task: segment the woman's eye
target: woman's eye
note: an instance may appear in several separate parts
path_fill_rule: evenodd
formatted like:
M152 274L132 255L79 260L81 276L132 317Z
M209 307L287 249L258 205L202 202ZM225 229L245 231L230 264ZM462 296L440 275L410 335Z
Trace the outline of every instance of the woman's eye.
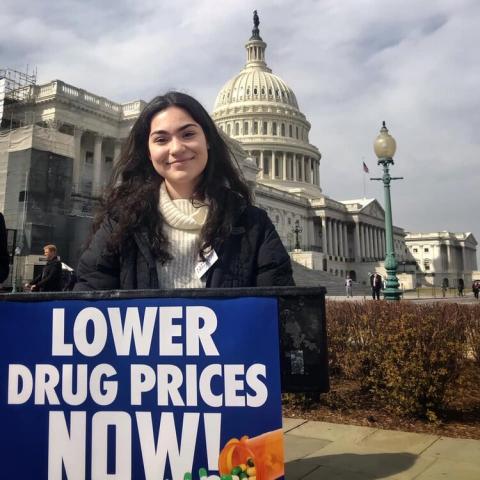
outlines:
M186 131L184 134L184 138L190 138L194 136L195 134L195 132L193 131Z
M157 137L155 141L155 143L163 144L167 142L167 138L161 137Z

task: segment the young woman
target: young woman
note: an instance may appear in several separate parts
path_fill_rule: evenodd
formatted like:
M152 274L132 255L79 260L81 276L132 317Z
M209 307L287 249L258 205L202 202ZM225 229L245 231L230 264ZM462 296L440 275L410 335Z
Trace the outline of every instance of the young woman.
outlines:
M227 146L207 112L194 98L180 92L170 92L151 100L133 126L107 189L104 204L94 223L94 233L87 248L80 259L75 290L202 288L245 287L294 285L290 260L273 225L264 211L252 205L251 195L231 159Z

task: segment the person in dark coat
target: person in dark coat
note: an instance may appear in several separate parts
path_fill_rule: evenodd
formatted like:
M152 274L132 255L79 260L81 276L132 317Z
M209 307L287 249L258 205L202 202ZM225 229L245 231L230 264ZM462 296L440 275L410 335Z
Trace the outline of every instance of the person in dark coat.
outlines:
M375 273L370 276L370 283L372 291L372 297L375 301L375 299L379 300L380 298L380 292L383 286L383 284L382 277L377 273Z
M49 244L44 247L44 255L47 259L47 263L43 268L42 273L33 279L27 286L32 291L49 292L62 291L62 265L60 260L57 256L57 249L55 245Z
M9 267L10 259L7 246L7 235L5 221L2 213L0 213L0 283L4 282L8 276L9 272Z
M474 280L472 284L472 290L474 294L474 296L477 300L479 299L480 285L480 280Z
M170 92L152 100L145 108L133 126L107 187L104 205L96 217L91 238L79 261L75 290L207 288L274 286L294 285L290 258L265 211L253 206L250 192L231 156L227 146L209 115L199 102L188 95L177 92Z

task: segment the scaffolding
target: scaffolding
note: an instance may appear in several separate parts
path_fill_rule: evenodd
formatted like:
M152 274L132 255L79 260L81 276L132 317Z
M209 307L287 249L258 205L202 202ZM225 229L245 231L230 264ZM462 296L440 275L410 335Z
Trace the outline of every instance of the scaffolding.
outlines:
M28 65L25 72L18 71L10 68L0 68L0 125L5 121L12 121L7 117L12 115L14 108L20 104L28 103L32 98L34 94L34 87L36 84L37 72L36 67L30 74Z

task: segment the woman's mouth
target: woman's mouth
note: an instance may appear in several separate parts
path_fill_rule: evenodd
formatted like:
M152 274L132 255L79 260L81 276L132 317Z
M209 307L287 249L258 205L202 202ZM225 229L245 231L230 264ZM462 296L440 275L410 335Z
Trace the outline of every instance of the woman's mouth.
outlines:
M168 165L179 164L184 163L192 159L189 157L187 158L182 158L170 160L165 163Z

